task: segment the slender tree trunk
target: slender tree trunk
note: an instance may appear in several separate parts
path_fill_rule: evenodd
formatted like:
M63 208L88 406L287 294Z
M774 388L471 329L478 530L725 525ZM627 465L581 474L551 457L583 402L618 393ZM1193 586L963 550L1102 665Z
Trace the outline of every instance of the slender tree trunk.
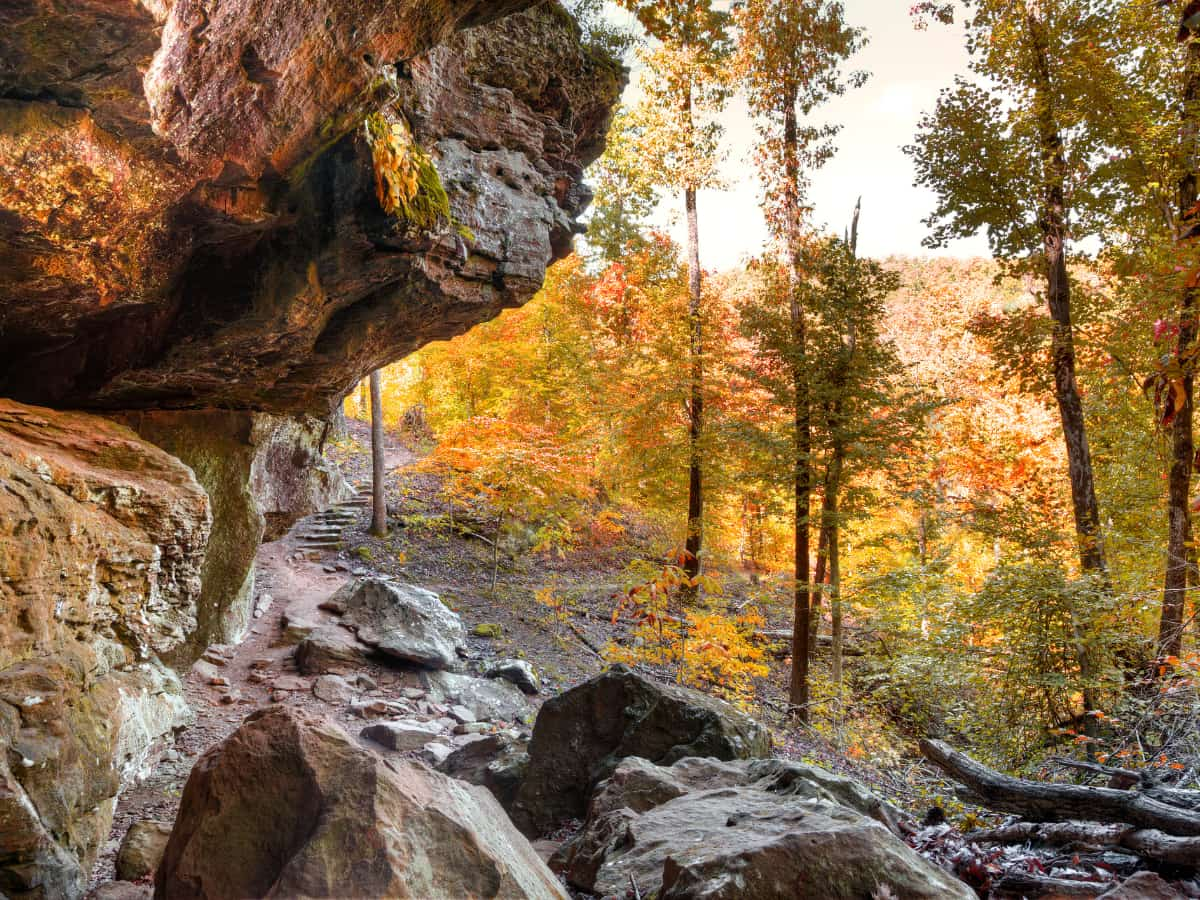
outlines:
M810 565L811 470L810 461L812 439L806 366L807 324L800 297L801 269L801 250L800 169L798 151L798 126L794 97L788 100L784 109L785 129L785 197L791 278L789 302L792 333L793 440L794 560L793 632L790 703L795 715L805 723L809 717L809 635L811 626Z
M1158 644L1159 657L1180 655L1188 581L1188 546L1191 529L1189 504L1192 469L1195 451L1193 434L1194 384L1192 348L1197 336L1195 274L1188 277L1181 296L1176 357L1182 369L1183 405L1176 412L1171 428L1172 460L1168 478L1168 546ZM1200 99L1200 42L1192 38L1187 49L1187 65L1183 101L1183 136L1188 148L1185 173L1178 186L1178 211L1182 230L1188 227L1182 220L1197 202L1198 189L1194 145L1197 128L1196 104Z
M688 232L689 299L690 360L689 437L689 479L687 532L685 548L687 554L683 568L690 579L696 579L700 575L703 532L703 492L700 445L703 431L703 369L701 307L702 293L702 275L700 267L697 192L693 187L684 190ZM694 600L699 594L697 586L684 590L685 599Z
M826 511L823 501L815 565L810 596L809 654L815 657L822 617L823 596L827 582L827 569L829 538L829 532L826 526Z
M376 371L371 373L369 381L371 416L372 485L372 519L370 528L371 534L382 537L387 535L386 499L384 490L385 474L384 424L380 373Z
M1043 201L1040 213L1049 312L1052 322L1052 361L1055 392L1067 453L1076 534L1082 572L1097 576L1106 588L1109 583L1098 504L1082 405L1077 383L1071 311L1071 291L1065 250L1068 233L1065 188L1067 170L1062 139L1054 113L1054 91L1040 12L1026 3L1026 16L1034 54L1036 78L1035 97L1039 121L1039 139L1043 162ZM1084 684L1083 701L1088 711L1099 708L1093 683L1093 665L1076 616L1071 617L1080 674ZM1085 716L1086 730L1091 735L1095 725L1093 718Z
M359 382L358 399L359 419L366 422L370 416L370 398L369 379Z
M839 703L839 712L842 693L843 669L843 621L840 588L840 526L837 520L838 514L838 491L840 487L841 472L844 450L839 447L835 452L834 459L830 462L833 469L831 480L833 489L830 500L826 507L830 516L828 545L829 567L829 590L832 650L831 657L832 678Z
M500 545L504 516L502 512L498 517L493 542L493 563L490 595L495 599L498 582L498 570L500 549Z

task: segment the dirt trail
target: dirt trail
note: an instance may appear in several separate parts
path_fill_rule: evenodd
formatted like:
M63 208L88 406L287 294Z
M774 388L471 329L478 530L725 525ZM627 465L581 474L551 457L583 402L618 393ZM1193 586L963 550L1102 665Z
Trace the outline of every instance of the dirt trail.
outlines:
M299 521L282 539L262 545L257 555L255 593L256 615L244 640L235 646L212 646L184 678L185 696L196 717L194 723L181 733L147 779L129 788L119 797L112 830L93 871L92 888L114 879L115 856L126 831L136 821L147 819L173 822L185 781L199 755L232 733L251 711L275 702L320 707L327 716L332 710L311 695L312 679L300 677L292 660L296 641L285 635L284 622L320 624L336 622L335 617L317 607L353 576L368 573L364 566L338 559L340 541L333 538L349 528L365 525L369 515L369 498L361 493L351 501ZM365 667L363 672L375 678L384 696L405 686L402 674ZM414 455L402 448L389 448L386 459L389 470L412 464ZM341 717L349 721L349 713L343 709Z

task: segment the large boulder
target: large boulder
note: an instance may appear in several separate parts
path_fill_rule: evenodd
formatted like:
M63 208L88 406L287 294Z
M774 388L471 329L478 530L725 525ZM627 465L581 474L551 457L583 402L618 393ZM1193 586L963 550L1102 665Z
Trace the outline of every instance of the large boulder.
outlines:
M113 422L85 414L56 412L0 400L0 657L0 895L15 898L71 897L81 895L97 852L111 825L115 797L123 785L145 773L155 753L189 717L178 678L158 660L180 646L195 627L201 568L210 524L207 497L185 465Z
M723 764L715 760L685 759L667 769L636 759L626 760L596 792L584 828L551 861L576 888L606 896L624 893L633 882L644 896L698 900L858 900L883 894L914 900L975 897L965 885L925 861L875 818L886 805L861 785L820 770L775 760ZM836 803L833 796L844 796L863 810Z
M540 834L563 820L582 817L595 786L612 773L623 758L635 756L666 766L691 755L725 760L767 756L770 748L769 734L763 726L722 701L690 689L652 681L619 664L575 688L547 701L538 713L529 750L530 764L511 812L517 825L528 835Z
M447 608L433 592L382 578L368 577L349 582L334 595L330 603L344 610L342 622L354 631L359 641L383 654L405 662L433 669L445 669L458 663L460 650L465 648L465 630L457 614Z
M588 198L581 171L601 152L607 119L625 81L621 65L583 46L578 28L557 4L522 0L203 0L65 3L21 0L0 5L0 396L50 405L113 409L216 408L324 415L365 374L434 340L447 339L535 294L552 259L565 256ZM422 188L447 214L438 221L412 221L376 191L391 176L386 159L402 163L414 147L429 155L443 187ZM386 150L367 120L397 128Z
M179 814L155 881L157 900L222 900L233 897L431 897L565 898L558 882L487 791L442 776L417 763L388 761L356 744L340 727L288 707L274 707L253 713L235 733L199 758L184 790Z

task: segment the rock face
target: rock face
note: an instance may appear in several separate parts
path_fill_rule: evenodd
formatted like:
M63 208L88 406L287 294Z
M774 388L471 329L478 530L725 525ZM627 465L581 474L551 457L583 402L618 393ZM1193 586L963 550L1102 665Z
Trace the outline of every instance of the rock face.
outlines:
M860 785L814 768L777 760L729 764L703 759L684 759L667 770L640 759L628 759L595 794L584 829L554 859L574 886L606 896L624 892L633 881L644 896L696 900L856 900L891 889L891 895L915 900L975 897L970 888L925 861L864 810L878 812L886 806ZM829 799L836 795L853 801L861 810Z
M763 727L724 702L692 690L653 682L620 664L571 690L547 701L538 713L529 750L531 761L512 810L514 821L527 835L538 835L563 820L583 816L594 786L612 774L622 758L635 756L668 765L687 756L710 756L720 760L767 756L770 737Z
M156 880L156 898L313 897L361 896L531 898L565 898L557 881L485 790L454 781L415 763L386 761L359 746L340 728L281 706L253 713L237 732L198 760L185 788L180 812Z
M0 667L0 894L12 897L62 897L81 893L98 846L109 830L115 796L123 781L136 776L145 766L154 746L185 720L187 713L178 680L158 659L179 647L195 627L201 567L210 524L207 499L188 468L123 427L91 415L55 412L0 400Z
M565 254L587 195L580 169L602 150L604 126L625 77L619 65L581 48L578 29L558 5L523 0L231 0L214 7L200 0L67 4L19 0L0 9L0 394L44 404L109 408L215 407L326 415L332 402L368 372L432 340L448 338L535 293L552 258ZM450 224L417 223L384 210L376 193L376 162L363 122L376 113L407 129L435 162L463 239Z
M342 622L354 630L360 642L386 655L402 661L434 669L448 668L458 662L458 650L465 645L465 631L458 616L442 604L436 594L419 588L378 578L362 578L347 584L331 598L331 603L344 609Z
M146 439L168 451L190 467L209 496L213 514L213 527L203 571L196 627L188 641L172 656L171 663L189 665L208 644L235 642L243 638L253 615L254 561L260 542L275 538L297 520L348 497L352 489L321 458L320 444L325 426L315 418L274 416L260 413L218 410L129 412L116 416Z

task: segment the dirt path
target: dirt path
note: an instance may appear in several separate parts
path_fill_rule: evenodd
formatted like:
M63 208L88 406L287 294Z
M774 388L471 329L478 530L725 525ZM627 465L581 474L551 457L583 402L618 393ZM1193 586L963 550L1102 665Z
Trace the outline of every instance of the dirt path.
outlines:
M256 616L245 639L235 646L212 646L183 680L185 696L196 717L192 725L180 733L149 777L125 791L119 798L110 835L99 856L92 878L92 888L115 879L115 856L127 829L135 822L148 819L170 822L175 818L184 784L198 756L233 732L251 711L275 702L322 707L322 713L351 721L347 708L331 709L311 694L312 679L299 676L293 660L296 628L289 635L284 623L300 623L300 627L335 622L336 618L317 607L353 576L368 573L364 567L338 558L339 542L332 539L333 532L363 526L369 516L368 498L360 494L356 499L300 521L280 540L262 545L256 559ZM364 673L375 678L383 698L405 687L404 675L364 666ZM399 468L412 464L413 455L402 448L388 448L388 467ZM316 531L322 539L310 537Z

